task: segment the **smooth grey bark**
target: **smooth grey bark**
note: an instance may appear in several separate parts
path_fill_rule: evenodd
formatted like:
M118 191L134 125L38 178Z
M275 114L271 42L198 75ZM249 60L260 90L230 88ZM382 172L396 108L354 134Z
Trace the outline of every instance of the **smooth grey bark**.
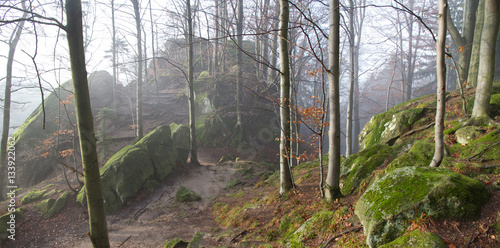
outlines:
M241 135L242 130L241 111L241 86L243 77L242 76L243 69L242 58L242 52L241 48L243 47L243 21L244 17L243 8L243 0L238 0L238 11L237 34L237 41L239 49L237 49L237 62L238 70L237 74L236 91L236 113L237 117L236 130L237 134Z
M446 75L445 52L447 17L448 7L447 0L438 0L438 31L436 59L437 63L437 102L435 122L435 150L433 158L430 164L431 167L439 167L442 161L444 152L444 143L443 139L445 107L446 99L445 95L446 89Z
M143 130L142 103L142 89L143 79L142 70L143 65L142 64L143 57L142 52L142 39L141 35L142 31L141 20L139 5L138 0L131 0L134 10L134 15L136 24L137 52L137 71L136 94L136 133L137 139L141 139L144 135Z
M158 84L156 64L156 59L155 44L154 25L152 11L152 9L151 0L150 0L149 5L150 18L151 26L151 33L152 57L152 62L154 77L154 82L156 87L156 91L158 103L160 103L159 86ZM147 67L147 62L146 64L146 69Z
M339 70L339 59L340 51L339 47L340 39L340 19L339 0L330 0L330 13L329 36L328 40L329 44L329 49L328 53L329 63L328 73L329 85L328 93L329 99L329 135L329 156L327 177L325 183L325 198L328 202L341 197L340 186L340 106L339 95L340 97Z
M462 28L461 34L456 27L450 13L449 8L447 11L447 28L456 46L459 50L458 66L459 76L456 83L456 87L459 89L464 82L460 82L460 80L466 80L468 76L471 53L472 49L472 45L474 34L474 29L476 22L476 12L479 4L479 0L465 0L464 3L464 8Z
M116 56L117 52L116 45L116 35L115 14L115 8L114 4L115 0L111 0L111 11L112 31L112 64L113 82L112 86L113 94L113 108L116 113L117 107L117 106L116 85L117 83L117 60Z
M280 85L280 123L281 127L280 144L280 189L279 191L280 195L286 194L293 186L290 166L291 152L289 138L290 140L290 73L288 47L288 34L289 12L289 4L287 0L280 0L280 13L279 36L280 36L279 43L280 69L281 76Z
M193 33L193 27L192 20L191 5L190 0L186 0L187 16L187 22L188 32L187 36L188 50L188 78L189 100L189 115L190 137L190 146L191 150L190 155L190 164L199 164L197 156L196 130L195 111L195 104L194 97L195 99L194 88L194 56Z
M480 59L474 105L471 118L469 121L470 124L489 124L494 122L489 115L490 113L490 102L493 78L494 74L495 57L495 53L499 23L498 7L499 3L498 0L485 0L483 32L482 30L480 49Z
M8 166L7 155L7 146L9 135L10 124L11 104L12 73L13 68L14 57L17 45L21 37L25 21L24 20L27 15L26 11L21 18L24 21L20 21L14 29L8 43L9 49L7 60L6 73L6 82L4 95L3 122L3 126L0 147L1 151L0 152L0 199L1 200L5 199L5 195L7 187L6 177L5 172ZM21 2L23 9L26 9L25 0Z
M214 0L215 10L214 20L215 32L214 38L213 57L213 75L214 75L218 72L219 66L219 62L218 58L219 56L218 52L219 46L220 27L219 18L219 2L218 0Z
M66 0L66 7L67 23L66 27L74 92L76 114L79 137L87 200L90 228L88 235L90 237L93 247L100 248L105 248L110 247L107 226L106 216L104 204L97 152L96 147L96 141L88 86L85 56L83 41L81 0Z
M483 31L484 19L485 5L485 1L480 1L476 13L476 19L472 47L471 56L469 64L469 70L467 78L467 87L476 87L477 85L480 56L481 40L482 33Z
M348 10L349 18L349 32L348 30L349 38L349 78L348 97L348 101L346 121L346 152L345 156L347 157L352 154L352 137L353 133L352 129L353 119L353 104L354 86L356 78L356 66L355 62L356 52L355 44L354 15L354 0L349 0L349 12Z

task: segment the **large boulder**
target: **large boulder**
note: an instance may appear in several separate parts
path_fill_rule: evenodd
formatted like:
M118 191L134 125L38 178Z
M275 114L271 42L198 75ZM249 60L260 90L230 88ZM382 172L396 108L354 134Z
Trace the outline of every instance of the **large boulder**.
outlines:
M341 191L343 195L346 195L354 193L358 190L361 185L368 184L373 171L380 167L389 163L397 156L402 147L401 145L393 146L389 146L385 144L376 144L346 158L342 164L343 174L349 174L343 184Z
M187 161L190 150L190 130L188 126L174 123L173 122L170 126L171 130L173 143L174 143L177 149L178 154L177 161L175 162L183 164Z
M396 139L403 134L411 129L413 125L419 118L424 109L425 108L414 108L412 109L397 111L392 111L386 112L373 116L363 129L359 135L359 141L361 149L363 149L371 145L379 143L386 143L394 139Z
M390 172L377 181L371 184L357 202L355 211L363 225L365 234L367 238L367 244L371 247L377 247L392 241L404 234L412 221L424 214L435 219L470 219L479 217L481 206L489 200L489 193L484 185L479 181L441 168L423 167L404 167Z
M437 235L429 232L425 232L417 229L387 244L380 246L380 248L396 248L401 247L399 248L407 247L430 248L446 248L448 247L444 241Z
M476 138L484 134L484 130L480 127L476 126L468 126L458 129L455 133L455 135L458 143L463 144L467 144L474 140Z
M167 125L158 127L144 137L135 144L124 148L110 158L101 170L101 178L106 210L112 212L119 209L130 199L136 196L139 191L142 190L145 185L150 185L152 180L161 180L173 172L177 155L177 150L173 143L171 138L170 127ZM85 200L81 192L78 198L81 201Z

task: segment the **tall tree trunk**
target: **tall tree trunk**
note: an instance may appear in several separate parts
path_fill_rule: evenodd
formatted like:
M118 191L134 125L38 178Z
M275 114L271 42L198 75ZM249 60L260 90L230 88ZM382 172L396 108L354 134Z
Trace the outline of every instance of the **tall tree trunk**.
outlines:
M271 65L274 67L272 68L277 68L277 58L278 56L274 54L278 49L278 35L274 34L273 35L272 40L272 44L271 49L273 54L271 58ZM271 71L270 69L270 83L273 85L277 77L277 73L276 70L272 69ZM273 30L279 29L278 28L278 21L274 21L273 26Z
M117 80L117 60L116 56L117 52L116 45L116 36L115 15L115 10L114 1L116 0L111 0L111 12L112 18L111 16L112 26L112 63L113 83L112 87L113 91L113 108L116 113L117 110L116 88Z
M495 58L496 40L498 32L499 17L498 12L498 0L485 0L484 17L484 24L481 38L480 53L480 59L477 82L477 85L473 110L470 122L472 124L486 124L493 123L493 121L489 115L490 113L490 102L494 70Z
M279 43L280 67L281 76L280 89L280 112L281 124L280 147L280 194L282 195L289 191L293 186L291 174L291 170L289 165L291 152L289 139L291 138L290 135L290 76L288 42L289 5L288 0L280 0L280 19L279 34L280 38Z
M191 7L190 0L186 0L188 31L187 39L188 45L188 77L189 99L189 115L190 137L190 144L191 148L190 157L190 164L199 164L197 156L196 130L195 113L195 104L194 97L195 99L194 88L194 56L193 33L193 29Z
M142 84L143 84L142 80L143 75L142 74L142 62L143 58L142 51L142 40L141 36L142 31L141 24L141 19L138 0L131 0L134 9L134 13L137 33L136 32L137 44L137 71L136 94L136 119L137 117L136 126L136 133L137 139L141 139L143 136L143 127L142 106Z
M242 63L242 55L243 39L242 34L243 36L243 20L244 16L243 11L243 0L238 0L238 11L237 34L237 41L239 49L237 51L237 60L238 72L236 86L236 98L237 102L236 105L236 113L237 117L236 130L237 135L241 135L242 130L241 111L240 106L241 108L241 90L243 66Z
M110 247L108 235L105 210L96 147L96 140L94 130L89 91L88 86L87 75L83 42L81 0L66 0L66 7L67 23L66 27L73 83L77 121L80 142L80 146L87 199L90 228L89 236L91 239L93 247L103 248Z
M407 101L411 99L412 92L413 76L414 75L413 71L413 62L414 58L413 47L413 25L414 20L413 15L409 15L408 18L408 32L409 36L408 45L407 66L407 71L405 93L406 94L404 98L406 102ZM409 1L409 9L413 11L413 1Z
M435 122L435 150L433 158L430 164L431 167L438 167L441 163L443 158L444 150L443 134L444 126L445 103L446 99L445 97L446 87L446 75L445 52L447 14L448 8L447 0L439 0L438 5L438 19L439 24L437 44L437 59L436 57L437 65L437 102Z
M214 38L213 57L213 75L214 75L218 72L219 66L219 62L218 58L219 54L218 55L219 43L220 30L219 15L220 14L219 7L219 0L214 0L215 10L214 20L215 32Z
M355 40L354 19L354 4L353 0L349 0L349 33L348 31L349 37L349 62L350 70L349 74L350 78L349 77L348 98L347 114L346 118L347 120L346 127L346 152L345 156L347 157L352 154L352 137L353 109L354 81L356 80L355 69L355 43L354 38Z
M1 139L0 148L1 149L0 154L0 200L5 199L6 191L7 187L5 171L8 166L7 155L7 145L9 136L10 122L11 98L12 78L12 74L14 58L15 53L18 42L22 34L23 29L25 21L20 21L17 26L13 31L8 43L9 47L9 51L7 59L6 76L6 82L4 96L3 123L2 135ZM23 7L21 8L26 9L25 0L21 2ZM21 19L25 19L27 15L27 12L25 12Z
M456 87L460 88L464 80L468 80L467 79L469 72L469 67L472 48L472 44L474 35L474 28L476 24L476 13L478 6L479 0L468 0L464 2L464 10L463 17L462 32L460 33L456 27L450 13L449 8L447 11L447 28L449 31L454 43L459 50L458 66L459 76L456 83Z
M328 70L329 86L328 92L329 100L329 111L330 115L329 126L329 153L328 170L325 185L325 197L327 201L331 201L334 199L341 197L340 186L340 104L339 97L340 93L339 80L339 60L340 52L339 48L340 34L340 19L339 0L330 0L330 13L329 50L329 72Z
M476 20L474 32L472 48L470 61L469 66L469 72L467 78L468 87L476 87L477 85L479 65L480 58L481 40L483 30L484 20L485 5L485 1L480 1L476 13Z
M156 87L156 92L157 96L158 104L160 103L159 88L157 77L156 61L155 44L154 25L152 12L152 8L151 1L149 3L150 9L149 7L151 26L151 33L152 57L152 62L154 77L154 83Z

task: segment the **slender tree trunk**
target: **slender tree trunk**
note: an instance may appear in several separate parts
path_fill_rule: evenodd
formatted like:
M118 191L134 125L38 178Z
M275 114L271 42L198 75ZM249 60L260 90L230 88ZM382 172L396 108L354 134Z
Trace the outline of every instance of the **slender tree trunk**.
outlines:
M412 68L414 58L413 47L413 23L414 19L412 15L409 15L408 20L408 32L409 36L408 45L407 66L407 74L406 78L405 97L404 96L405 101L407 101L411 99L412 92L413 76L413 66ZM413 8L413 1L409 1L409 7L411 11Z
M354 19L354 4L353 0L349 0L349 57L350 57L349 61L350 71L349 75L348 100L347 114L346 119L347 119L346 130L346 152L345 156L347 157L352 154L352 137L353 109L354 82L356 78L355 77L355 43L354 38L355 40Z
M329 129L329 152L328 171L325 186L325 197L327 201L331 201L334 199L341 197L340 186L340 110L339 106L340 104L339 97L340 93L339 80L339 58L340 52L339 48L340 34L340 19L339 0L330 0L330 18L329 47L329 69L328 73L329 83L329 87L328 91L329 101L330 122Z
M220 11L219 10L219 0L214 0L215 10L214 20L215 30L214 40L213 57L213 75L214 75L218 72L219 66L218 56L219 56L218 52L219 46L220 27L219 18Z
M105 210L96 147L96 139L95 137L88 85L83 42L81 0L66 0L67 27L66 27L74 91L77 122L85 183L90 226L90 231L88 235L91 239L93 247L103 248L110 247L108 235Z
M142 40L141 36L142 31L141 24L141 19L138 0L131 0L134 8L134 12L137 34L136 32L137 40L137 71L136 94L136 116L137 120L136 125L136 133L137 139L141 139L143 136L143 128L142 107L142 84L143 84L142 80L143 75L142 74L142 62L143 58L142 51Z
M459 77L456 83L456 87L460 88L463 82L458 81L461 80L466 80L468 76L469 72L469 67L471 55L473 38L474 34L474 30L476 23L476 9L477 11L479 0L468 0L464 2L463 20L462 29L462 33L459 32L455 25L448 8L447 13L447 28L449 31L454 43L459 50L458 65Z
M287 0L280 0L280 19L279 34L280 38L279 43L280 65L281 78L280 89L280 109L281 125L280 148L280 195L282 195L289 191L293 186L290 167L289 165L291 152L289 138L290 140L290 75L288 47L288 33L289 11L289 4Z
M275 68L277 68L277 58L278 56L274 54L278 49L278 35L274 34L272 38L272 45L271 49L273 54L271 60L271 65ZM272 69L274 70L270 70L270 80L271 84L273 84L277 77L277 75L276 70ZM278 21L275 21L273 24L273 30L276 30L278 27Z
M188 45L188 72L189 104L189 115L190 137L191 150L190 157L190 164L199 164L197 156L196 130L195 113L195 104L194 97L195 99L194 88L194 57L193 32L192 17L190 0L186 0L187 15L188 29L188 35L187 39Z
M20 21L17 26L13 31L8 44L9 46L9 51L7 59L6 76L6 82L4 95L3 124L2 134L0 148L1 149L0 154L0 200L5 199L6 191L8 183L5 181L6 179L5 171L8 166L7 155L7 145L9 136L10 122L11 98L12 78L12 74L14 58L15 53L18 42L22 34L23 29L25 21ZM22 1L22 8L26 10L25 0ZM23 13L22 19L26 18L27 13Z
M237 60L238 72L236 86L236 101L237 99L236 108L237 122L236 127L236 131L240 136L242 131L241 110L240 108L241 104L241 95L240 90L242 82L242 74L243 70L242 59L242 50L238 48L237 53ZM243 20L244 16L243 11L243 0L238 0L238 11L237 34L237 39L238 47L242 49L243 43Z
M445 52L447 14L448 8L447 0L439 0L438 7L439 15L438 13L439 24L437 44L437 56L436 60L437 62L437 102L435 122L435 150L433 158L430 165L432 167L438 167L441 163L443 158L444 150L443 134L444 126L445 103L446 99L445 97L446 87L446 75Z
M480 58L481 38L483 30L484 20L485 5L485 1L480 1L476 13L476 19L473 40L471 55L469 66L469 70L467 78L467 87L476 87L477 85L479 65Z
M159 89L157 77L156 61L155 46L154 26L152 11L152 9L151 0L149 4L150 5L150 9L149 7L150 13L151 29L152 57L152 62L154 77L154 83L156 87L156 91L158 103L160 103Z
M477 82L477 85L473 110L471 118L472 123L479 124L488 124L493 122L490 116L490 103L492 84L494 73L495 58L496 40L498 32L499 17L498 12L498 0L485 0L484 17L484 24L481 38L480 53L480 59Z
M113 72L112 70L113 76L113 83L112 87L113 91L113 108L116 113L117 110L117 98L116 94L117 74L117 60L116 55L117 51L116 46L116 36L115 15L115 10L114 1L116 0L111 0L111 12L112 18L111 16L112 22L112 62Z

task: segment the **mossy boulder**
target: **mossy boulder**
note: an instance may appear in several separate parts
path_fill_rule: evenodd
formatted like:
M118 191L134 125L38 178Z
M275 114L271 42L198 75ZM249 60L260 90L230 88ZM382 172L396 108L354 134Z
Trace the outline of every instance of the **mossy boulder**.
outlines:
M167 125L163 126L159 126L133 145L129 145L118 152L111 157L101 170L101 179L106 211L111 212L118 210L130 199L136 196L140 190L153 190L147 182L150 180L161 180L173 172L177 155L177 150L172 141L171 136L170 127ZM83 204L85 203L85 192L80 192L76 199Z
M496 160L500 159L500 145L495 145L500 139L500 130L495 130L497 131L492 131L481 137L475 140L470 142L466 147L458 144L453 146L450 150L454 152L460 154L459 159L467 159L475 155L480 156L475 158L480 158L486 160Z
M46 199L40 202L35 205L35 209L37 209L40 214L43 215L47 214L51 208L52 208L56 201L55 199L51 198L47 199Z
M43 189L41 190L33 190L29 192L21 199L21 203L22 205L26 205L39 200L43 198L43 197L47 191L48 190Z
M404 235L389 243L384 245L380 246L380 248L396 248L400 247L401 248L407 247L430 248L446 248L448 247L444 241L440 237L435 234L429 232L425 232L418 229L416 229L408 234Z
M331 223L334 212L330 211L319 211L312 216L308 219L292 234L287 237L287 247L302 247L302 241L316 235L318 231L323 230L329 227Z
M66 191L62 193L55 201L53 205L47 212L47 216L50 217L54 216L57 213L63 208L67 201L68 195L70 194Z
M411 222L423 214L436 219L470 219L479 217L481 206L489 200L489 193L485 186L479 181L441 168L423 167L404 167L390 172L377 181L371 184L357 202L355 211L364 227L364 231L367 238L367 244L371 247L377 247L392 241L404 234Z
M363 149L371 145L379 143L386 143L398 138L401 135L410 130L412 126L419 118L424 109L425 108L415 108L401 111L397 111L398 108L394 108L389 111L373 116L363 129L359 135L359 141L361 149Z
M1 243L7 240L9 236L15 234L16 230L16 227L21 219L24 217L23 212L21 208L17 208L13 211L5 214L1 216L0 217L0 243Z
M371 176L373 171L379 167L390 162L399 152L402 148L402 145L394 146L389 146L385 144L376 144L348 157L342 164L342 166L348 175L343 184L341 191L344 196L356 192L362 183L368 183L367 178Z
M187 248L189 242L187 242L179 238L175 237L175 238L168 240L166 240L164 244L164 248Z
M434 143L429 142L425 140L417 140L411 145L411 149L406 153L402 155L395 159L388 165L387 170L388 171L398 168L413 166L428 166L433 158L434 152Z
M160 180L164 178L168 175L172 173L175 166L178 155L176 147L171 137L171 131L169 125L164 125L156 128L145 136L134 145L136 147L141 147L148 155L153 165L154 169L154 177Z
M192 240L189 243L187 247L188 248L199 248L203 247L204 241L203 242L204 234L200 232L196 232L193 236Z
M177 149L178 154L176 162L181 164L186 162L187 161L190 150L190 130L188 126L186 125L182 125L173 123L170 125L172 136L172 140L175 145Z
M175 198L178 202L187 202L200 201L202 197L195 192L183 186L180 186L177 191Z
M455 135L458 143L463 144L467 144L469 143L484 133L484 131L481 127L475 126L467 126L459 129L455 132Z

